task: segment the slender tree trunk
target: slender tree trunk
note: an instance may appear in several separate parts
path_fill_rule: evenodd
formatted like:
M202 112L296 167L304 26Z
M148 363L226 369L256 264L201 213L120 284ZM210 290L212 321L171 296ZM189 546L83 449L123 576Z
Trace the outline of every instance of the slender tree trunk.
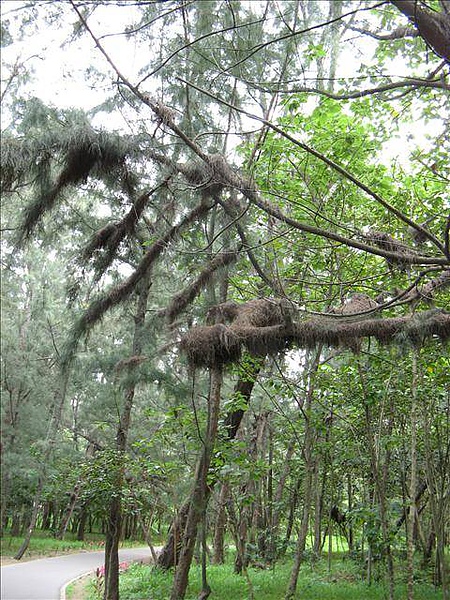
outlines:
M314 467L313 483L314 495L314 535L313 552L316 557L320 556L322 545L322 521L323 499L324 488L319 479L319 461L316 461Z
M347 477L347 494L348 514L352 514L353 508L353 489L351 476L350 472ZM348 541L349 553L352 553L354 549L354 539L352 519L350 519L348 525Z
M210 377L210 389L208 403L208 420L202 455L196 474L194 487L186 521L179 561L176 570L170 600L183 600L187 589L188 577L196 541L199 523L206 509L207 501L207 477L214 445L216 440L220 407L220 396L222 380L222 372L220 367L211 369Z
M153 516L153 512L150 518L148 527L146 526L141 514L139 512L137 515L137 523L139 526L144 537L145 541L149 547L152 557L153 564L156 564L157 560L157 554L155 550L150 532L150 528Z
M417 439L416 429L417 427L417 356L415 350L412 353L412 367L411 400L410 423L411 430L410 451L411 472L410 477L409 496L410 500L409 505L409 512L407 522L407 565L408 575L407 586L408 600L414 600L414 529L416 518L416 491L417 483L416 479L417 457L416 453Z
M165 570L172 568L178 563L179 552L189 510L191 502L190 496L183 504L177 513L171 525L166 542L158 557L157 566ZM241 378L237 382L232 396L243 400L243 404L248 406L253 388L262 365L262 361L254 361L248 371L242 374ZM225 440L231 441L236 437L240 424L245 413L245 409L242 407L227 414L224 421L223 430L223 436ZM207 502L216 482L210 479L206 492L206 502Z
M81 482L79 480L75 486L70 496L70 498L66 508L63 514L59 528L56 534L56 539L62 540L66 534L68 526L74 510L80 491L81 486Z
M298 443L296 437L294 436L289 443L284 461L282 472L278 480L272 503L269 524L270 522L270 535L269 558L274 561L279 551L277 548L277 544L279 532L279 527L282 514L281 503L286 484L286 482L291 470L291 461L295 448Z
M81 508L77 531L77 541L84 541L85 537L85 531L87 520L88 514L87 503L84 503Z
M227 518L226 511L226 505L229 495L229 486L226 482L221 485L219 496L217 502L217 511L214 530L213 553L213 564L222 564L225 562L224 553L224 546L225 530Z
M20 560L23 556L28 548L32 535L36 526L40 508L40 499L42 494L43 486L43 481L41 477L38 482L37 488L33 502L32 512L31 516L26 533L25 537L19 549L14 557L15 560Z
M289 504L289 512L287 521L286 530L285 536L283 544L283 554L287 548L291 538L294 522L295 513L297 506L301 487L303 478L299 477L296 482L294 489L292 492Z
M208 598L212 591L208 583L207 578L207 556L208 552L207 541L207 529L206 508L205 504L205 508L201 522L201 563L202 585L202 589L199 596L198 600L205 600Z
M125 399L116 436L116 446L118 458L117 470L115 476L115 493L111 500L107 522L105 545L105 557L104 600L119 600L119 559L118 552L122 526L122 487L125 467L124 463L135 393L135 384L131 383L125 391ZM141 281L138 298L132 349L132 356L136 357L142 354L143 341L142 337L149 294L151 283L150 272ZM130 365L128 369L128 376L132 375L135 366Z
M372 421L373 417L370 405L370 400L368 395L363 370L358 359L358 368L360 380L362 386L365 409L367 435L371 465L371 475L374 481L375 489L374 499L378 497L383 544L383 553L387 566L387 570L389 594L389 600L394 600L394 589L395 585L394 576L394 566L390 539L386 493L390 462L390 451L386 449L383 465L381 462L380 449L376 447L375 435L373 431ZM385 427L388 436L392 433L393 423L392 406L390 405L390 410ZM368 566L368 575L371 571L372 549L369 547L370 551ZM383 422L387 419L384 417Z
M25 537L19 549L14 557L15 560L20 560L27 550L37 522L41 505L42 492L47 475L47 465L51 457L56 440L56 435L60 426L65 399L69 374L69 368L60 376L60 384L55 396L53 412L49 425L47 434L46 445L41 461L41 471L39 475L38 484L33 501L32 510Z
M450 476L450 443L448 435L448 429L444 430L447 434L446 438L438 440L446 452L441 452L441 465L435 465L436 454L431 446L432 433L431 428L430 405L428 400L423 402L424 409L423 418L426 473L427 486L432 517L432 530L430 534L430 546L436 543L436 556L434 584L442 587L443 600L450 600L449 576L445 553L446 539L446 527L450 510L450 494L448 493ZM447 403L446 410L450 411L450 405ZM450 402L450 394L447 401Z
M232 532L236 549L235 572L236 570L236 564L240 564L242 566L240 572L246 580L248 587L247 596L248 600L255 600L254 597L253 585L248 573L246 566L245 556L245 546L242 542L242 539L239 530L239 520L236 514L234 500L230 500L227 504L228 513Z
M292 600L295 596L300 568L303 561L304 553L306 545L306 541L308 532L310 509L312 497L312 485L313 477L311 471L306 464L306 471L303 483L303 509L300 530L297 541L294 562L291 573L285 600Z
M254 543L257 524L261 514L261 504L258 497L257 491L257 483L253 478L249 478L246 483L242 486L241 497L254 498L253 502L244 504L239 514L239 519L238 528L240 543L240 551L236 553L235 568L235 572L239 574L247 567L248 563L247 552L246 548L248 542ZM251 435L251 440L248 445L247 452L251 462L256 463L259 456L265 429L267 422L267 412L257 415Z
M305 422L304 445L303 453L305 466L305 472L303 482L303 509L300 530L297 541L294 563L292 568L289 582L285 597L285 600L292 600L295 596L300 568L302 563L305 549L308 530L312 496L312 487L315 461L313 455L313 450L315 438L315 434L311 419L311 413L315 388L315 380L319 364L321 352L321 348L319 348L312 362L308 375L308 386L304 408Z

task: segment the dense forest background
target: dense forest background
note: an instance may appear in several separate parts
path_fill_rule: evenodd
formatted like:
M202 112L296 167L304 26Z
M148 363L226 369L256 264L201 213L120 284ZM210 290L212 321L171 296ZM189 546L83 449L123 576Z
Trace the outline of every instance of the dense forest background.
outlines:
M450 5L444 0L350 1L272 0L64 1L2 2L2 461L1 528L24 539L16 558L23 556L36 529L61 537L96 530L105 533L105 600L118 599L118 545L123 538L165 539L158 566L174 572L171 600L185 597L192 557L203 557L202 598L209 597L208 563L221 564L231 546L235 571L251 585L250 569L290 561L285 600L294 598L301 564L327 556L331 564L336 544L359 564L366 583L383 578L391 600L405 565L408 599L413 599L418 570L426 567L428 581L449 598L450 471L449 308L450 261L449 142Z

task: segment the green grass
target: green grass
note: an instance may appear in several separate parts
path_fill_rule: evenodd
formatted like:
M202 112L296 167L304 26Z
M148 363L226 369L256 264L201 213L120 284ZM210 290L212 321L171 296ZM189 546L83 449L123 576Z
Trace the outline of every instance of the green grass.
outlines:
M29 547L23 558L35 558L45 556L52 556L71 552L95 550L101 550L104 546L104 535L100 534L88 534L85 541L77 541L72 534L66 534L65 540L58 540L53 537L49 537L48 532L36 531L32 536ZM23 541L23 537L13 537L5 533L0 542L1 557L13 557L19 548ZM122 545L129 547L145 545L145 542L139 541L127 542Z
M325 560L319 561L313 566L306 564L302 567L298 583L296 598L303 600L384 600L387 596L387 590L383 582L374 583L369 587L360 577L360 567L352 561L339 559L333 560L332 573L328 574ZM120 600L166 600L170 594L173 574L154 570L149 566L133 565L120 577ZM249 569L249 576L255 600L283 600L291 568L291 562L287 561L278 565L273 569ZM234 574L232 564L228 564L221 566L208 566L208 581L213 591L210 597L216 600L245 600L250 597L248 583L244 577ZM442 593L436 590L429 583L418 583L415 588L415 600L442 600ZM201 587L200 567L194 564L190 573L190 580L186 600L197 600ZM395 599L400 600L406 598L406 583L400 581L402 574L399 570ZM90 582L87 600L97 600L94 583Z

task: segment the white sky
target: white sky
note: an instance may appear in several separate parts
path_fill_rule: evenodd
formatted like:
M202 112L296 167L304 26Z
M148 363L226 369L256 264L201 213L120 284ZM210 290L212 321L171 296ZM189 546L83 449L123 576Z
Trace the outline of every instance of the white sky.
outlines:
M2 50L2 62L8 66L18 61L34 66L35 78L27 87L30 96L37 96L45 102L62 108L77 107L88 110L100 104L113 91L115 78L105 60L86 33L67 43L62 50L61 45L69 38L77 17L69 4L63 3L67 19L64 27L50 26L44 22L40 23L38 31L29 39L14 43ZM129 39L119 35L102 39L102 43L117 66L131 82L137 81L139 69L145 66L148 53L151 49L138 47L135 40L140 36L133 36ZM408 148L417 144L425 148L431 143L427 141L427 135L433 136L442 130L442 121L427 122L426 128L416 123L413 129L409 123L402 126L398 137L386 146L381 159L387 164L395 160L407 165ZM110 4L106 6L98 6L88 22L97 36L123 31L124 8ZM362 57L368 63L373 52L375 42L368 37L364 44L367 57L357 56L362 46L356 41L353 52L347 51L340 61L341 76L353 76ZM127 126L126 122L116 110L113 114L97 116L95 124L118 130ZM15 15L22 2L14 0L3 0L1 4L2 18L9 21ZM101 85L96 81L95 86L86 80L86 69L90 64L100 72L110 74ZM131 21L134 14L139 13L131 4L126 10L127 21ZM405 65L393 62L392 72L402 73ZM9 112L5 109L2 113L2 128L7 126ZM6 66L2 71L2 81L8 78L9 70ZM258 124L251 120L247 128L254 128ZM10 28L14 36L14 27Z

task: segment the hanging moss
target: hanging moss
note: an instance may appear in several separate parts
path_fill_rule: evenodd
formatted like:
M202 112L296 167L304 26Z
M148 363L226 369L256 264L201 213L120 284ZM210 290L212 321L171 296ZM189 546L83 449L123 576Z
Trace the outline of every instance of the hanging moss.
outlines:
M91 303L87 309L74 325L67 343L62 360L63 366L68 366L72 360L80 338L88 334L92 327L101 320L107 311L123 302L127 299L167 246L169 242L173 240L183 228L204 216L208 211L208 207L203 204L199 204L193 209L178 223L172 227L149 247L133 273L126 279L109 290Z
M237 251L221 252L211 260L201 272L197 278L188 286L173 298L165 313L169 323L172 323L177 316L187 307L207 284L218 270L236 261L238 255Z
M135 153L136 141L102 131L96 131L86 124L77 126L65 127L56 127L51 133L46 132L39 138L7 139L2 146L2 191L11 192L18 185L27 180L34 182L35 190L34 200L24 210L20 227L20 241L28 238L36 226L47 212L53 209L62 196L63 191L69 186L86 182L89 177L100 179L109 185L118 186L128 195L134 195L135 179L127 165L127 158Z
M187 357L189 363L194 366L201 366L210 367L238 361L241 355L241 341L232 329L222 324L208 326L201 326L193 328L181 341L181 348Z
M251 300L243 305L228 303L215 307L211 314L223 314L230 322L229 326L223 323L192 328L181 340L180 346L192 367L211 367L234 362L240 358L244 346L253 356L261 356L278 353L292 347L311 348L321 344L331 347L344 347L358 350L359 341L365 338L372 337L382 344L406 342L418 347L428 338L436 336L444 342L450 340L450 313L434 309L410 316L389 318L367 318L354 316L349 319L345 317L335 318L324 315L293 323L293 309L282 300L270 299Z

